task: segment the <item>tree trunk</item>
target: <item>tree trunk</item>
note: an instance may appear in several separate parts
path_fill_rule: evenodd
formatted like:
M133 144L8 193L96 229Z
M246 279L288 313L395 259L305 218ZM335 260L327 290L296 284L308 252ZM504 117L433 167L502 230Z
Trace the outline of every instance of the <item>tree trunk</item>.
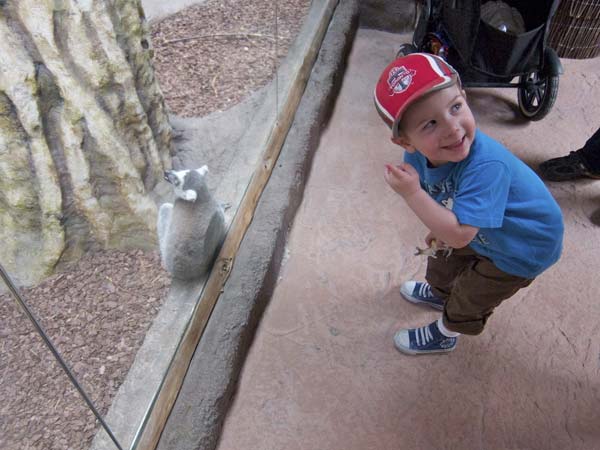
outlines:
M163 170L170 167L171 151L171 129L163 99L152 68L149 35L140 0L1 0L0 5L0 243L0 261L21 285L31 285L52 272L57 265L74 260L84 252L94 248L149 248L155 245L156 207L149 194L161 178Z

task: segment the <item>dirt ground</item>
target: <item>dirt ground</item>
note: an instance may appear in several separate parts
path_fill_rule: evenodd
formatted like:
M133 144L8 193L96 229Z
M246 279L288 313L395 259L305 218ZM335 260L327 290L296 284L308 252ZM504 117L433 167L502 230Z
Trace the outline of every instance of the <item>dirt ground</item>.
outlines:
M250 0L243 3L243 8L238 1L209 0L205 3L188 8L181 12L152 24L152 41L155 53L155 69L168 106L171 112L184 117L203 116L211 112L225 110L241 101L250 93L264 86L272 78L276 64L275 53L279 59L286 55L290 44L299 31L310 4L310 0L294 0L278 1L277 20L275 20L275 3L262 0Z
M171 279L161 267L158 252L110 251L89 254L62 272L31 288L21 290L22 295L102 415L106 413L168 291ZM276 22L274 3L255 0L244 2L210 0L151 24L156 70L169 110L180 116L202 116L231 107L268 82L275 71L275 51L279 59L286 55L290 44L298 32L310 4L309 0L280 0ZM47 450L85 449L100 426L30 323L9 294L0 296L0 376L2 380L0 388L0 448L4 450L40 449ZM272 38L276 30L279 38Z

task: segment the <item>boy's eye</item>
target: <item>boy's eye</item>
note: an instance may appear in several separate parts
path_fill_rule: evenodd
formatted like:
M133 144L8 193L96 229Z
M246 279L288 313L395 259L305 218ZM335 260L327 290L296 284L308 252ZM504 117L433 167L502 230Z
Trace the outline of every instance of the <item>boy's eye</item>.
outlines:
M457 103L452 106L452 110L453 112L457 112L462 107L462 103L458 102L460 103Z
M428 122L423 126L423 130L426 130L431 128L435 126L436 122L433 120L432 120Z

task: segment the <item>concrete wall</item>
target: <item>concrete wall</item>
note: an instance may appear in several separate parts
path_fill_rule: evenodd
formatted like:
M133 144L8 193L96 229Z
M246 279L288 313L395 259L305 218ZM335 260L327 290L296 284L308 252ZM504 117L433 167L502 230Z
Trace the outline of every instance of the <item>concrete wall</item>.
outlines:
M360 17L359 26L365 28L371 28L391 32L406 32L412 30L414 24L415 4L415 0L361 0L359 9Z

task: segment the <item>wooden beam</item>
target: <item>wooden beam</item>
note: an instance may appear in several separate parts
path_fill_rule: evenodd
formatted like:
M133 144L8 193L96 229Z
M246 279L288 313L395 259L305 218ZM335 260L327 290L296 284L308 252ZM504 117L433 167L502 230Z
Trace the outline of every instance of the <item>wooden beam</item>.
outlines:
M132 448L139 450L155 450L167 420L180 390L193 355L215 305L231 272L238 249L251 222L260 197L268 181L290 128L330 21L339 0L324 0L322 7L321 14L314 34L302 58L293 70L294 78L281 110L278 115L266 143L265 149L237 211L216 261L178 347L152 407Z

